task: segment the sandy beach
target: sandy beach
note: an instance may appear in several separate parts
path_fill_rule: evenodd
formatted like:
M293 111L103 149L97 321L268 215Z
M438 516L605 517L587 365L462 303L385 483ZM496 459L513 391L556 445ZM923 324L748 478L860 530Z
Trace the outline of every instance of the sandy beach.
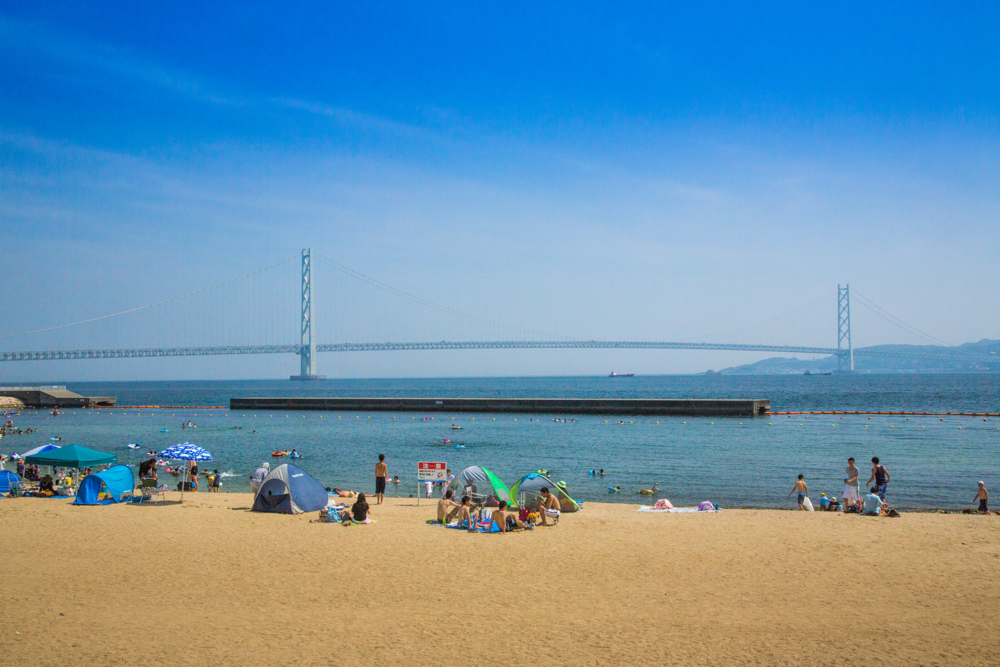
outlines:
M212 664L460 664L831 665L860 664L983 665L1000 663L1000 638L994 611L1000 606L1000 518L952 514L907 514L898 519L759 510L683 515L637 513L635 506L588 503L584 512L565 516L559 526L503 535L471 534L425 524L434 514L433 504L398 498L373 509L374 525L346 527L310 522L317 514L295 516L249 513L249 494L197 494L156 506L73 507L68 500L0 499L0 561L3 565L5 601L0 607L0 652L6 665L207 663Z

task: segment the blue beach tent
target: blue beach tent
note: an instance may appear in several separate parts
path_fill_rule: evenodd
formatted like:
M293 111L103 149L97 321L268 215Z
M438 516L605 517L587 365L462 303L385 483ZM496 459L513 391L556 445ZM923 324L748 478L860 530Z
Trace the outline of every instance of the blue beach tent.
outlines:
M0 494L5 494L10 492L12 487L21 486L22 482L21 478L14 472L4 470L0 470Z
M296 514L317 511L328 505L329 497L324 487L316 480L295 465L283 464L271 470L262 482L254 501L252 511Z
M102 472L90 474L81 481L77 495L73 504L82 505L106 504L122 502L126 495L130 496L134 489L134 477L131 469L124 465L115 465ZM102 491L108 492L109 499L99 501L99 496Z

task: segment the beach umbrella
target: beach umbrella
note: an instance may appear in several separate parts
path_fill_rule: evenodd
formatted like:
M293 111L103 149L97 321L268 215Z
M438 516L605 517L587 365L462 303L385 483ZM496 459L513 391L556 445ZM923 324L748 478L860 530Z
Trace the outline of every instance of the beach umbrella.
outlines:
M22 454L19 458L24 458L49 451L59 449L59 447L54 445L41 445Z
M170 447L162 451L158 454L159 458L187 461L211 461L213 458L209 452L198 446L185 442ZM186 480L182 479L181 484L181 502L183 502L184 484ZM190 467L186 468L189 472Z

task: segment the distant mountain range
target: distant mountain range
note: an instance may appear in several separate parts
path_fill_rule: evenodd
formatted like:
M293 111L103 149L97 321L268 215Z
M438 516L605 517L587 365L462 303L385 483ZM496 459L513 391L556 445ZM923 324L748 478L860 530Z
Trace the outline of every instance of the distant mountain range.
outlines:
M855 372L888 373L968 372L1000 372L1000 340L984 339L978 342L952 347L941 346L887 345L864 348L855 348ZM755 363L723 369L717 373L732 375L780 374L823 373L837 370L837 356L830 356L813 360L801 360L797 358L775 357L762 360ZM882 357L858 355L859 350L908 352L941 355L937 358L919 357Z

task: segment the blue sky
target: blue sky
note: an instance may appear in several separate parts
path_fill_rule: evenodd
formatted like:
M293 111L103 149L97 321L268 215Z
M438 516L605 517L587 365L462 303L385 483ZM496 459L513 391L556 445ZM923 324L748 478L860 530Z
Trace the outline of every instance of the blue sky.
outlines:
M27 350L39 345L102 347L115 341L113 330L68 329L56 339L11 335L121 310L212 285L294 255L305 246L389 284L490 320L569 336L677 340L725 331L789 311L847 282L898 317L949 343L1000 337L998 204L1000 103L1000 15L988 4L856 3L835 6L705 4L693 9L571 3L485 5L320 4L292 9L252 3L172 3L137 9L133 3L2 3L0 14L0 241L5 249L0 278L10 287L0 346ZM691 372L754 360L745 354L568 352L321 357L321 371L340 376L600 373L615 368L645 373ZM3 365L0 380L280 377L295 369L291 357ZM825 302L780 333L789 342L834 346L835 313ZM857 344L907 341L856 316ZM164 321L147 344L192 343ZM142 326L125 321L132 343L144 346ZM341 304L326 294L326 317L335 317Z

